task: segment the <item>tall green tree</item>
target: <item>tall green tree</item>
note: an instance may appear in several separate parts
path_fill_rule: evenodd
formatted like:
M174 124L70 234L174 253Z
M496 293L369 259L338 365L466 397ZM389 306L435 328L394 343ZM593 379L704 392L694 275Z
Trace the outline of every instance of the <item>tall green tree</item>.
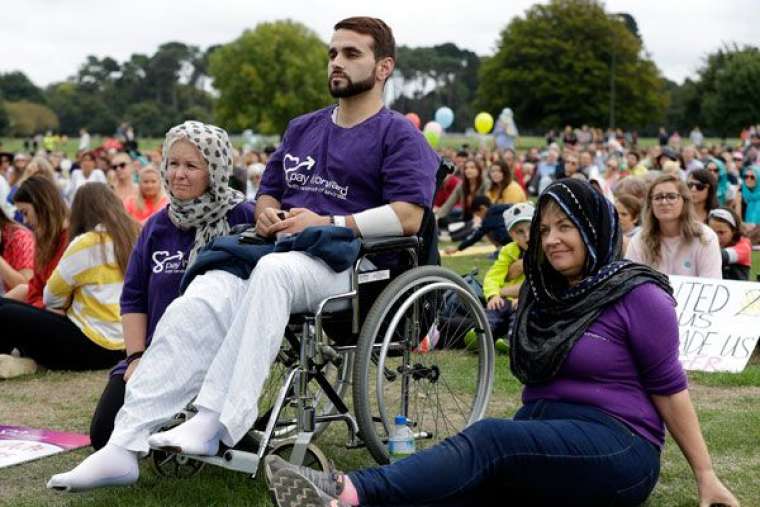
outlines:
M45 132L47 130L55 130L59 127L59 122L57 117L53 111L44 105L27 101L19 101L15 102L5 102L6 109L11 119L11 134L18 137L23 137Z
M5 105L2 94L0 92L0 135L5 135L9 131L10 125L10 119L6 110Z
M47 90L47 100L60 119L62 133L75 135L82 126L92 132L111 135L121 121L131 122L140 136L161 136L171 126L186 118L207 119L211 117L213 107L211 95L201 88L206 75L206 54L197 47L178 42L169 42L161 45L153 55L134 54L122 64L109 57L88 56L73 79L49 86Z
M401 46L398 50L396 71L397 87L403 91L393 104L394 109L404 112L415 112L425 121L432 120L435 112L440 106L449 106L454 112L454 123L449 130L462 131L471 124L475 113L473 104L477 87L480 59L474 52L460 48L451 42L431 47L411 47Z
M0 73L0 94L4 96L5 100L13 102L18 101L26 101L44 104L45 100L43 91L39 88L22 72L17 71L6 73Z
M274 134L283 132L289 120L296 116L326 105L332 101L327 88L327 46L316 34L302 24L290 20L260 23L252 30L245 31L238 39L215 50L209 57L209 71L214 80L214 86L220 93L215 110L216 121L232 130L251 128L261 134Z
M120 113L113 110L113 104L107 102L107 96L95 92L74 82L64 82L51 85L47 88L47 95L50 106L58 116L60 121L60 132L70 135L78 135L79 128L86 128L89 132L110 135L114 132L121 118Z
M552 0L548 5L536 5L528 9L524 17L515 17L501 32L496 53L482 63L477 97L479 107L497 115L505 106L513 109L519 126L547 128L566 124L579 125L585 123L607 126L613 106L616 126L637 127L660 121L667 104L663 80L654 62L647 57L629 19L619 15L609 15L597 0Z
M670 98L668 107L666 111L664 125L671 131L675 130L682 133L687 133L696 126L700 126L704 131L706 126L702 113L699 83L688 78L680 85L670 80L666 80L666 87Z
M760 49L756 47L740 47L734 46L724 48L708 56L706 64L700 71L699 89L701 98L702 112L709 128L723 137L730 135L734 136L746 126L756 123L760 115Z

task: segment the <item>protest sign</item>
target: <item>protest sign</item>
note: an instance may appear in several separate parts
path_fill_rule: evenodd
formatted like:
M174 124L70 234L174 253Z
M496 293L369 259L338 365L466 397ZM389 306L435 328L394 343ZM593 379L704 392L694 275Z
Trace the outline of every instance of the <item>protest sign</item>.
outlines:
M13 426L0 425L0 468L2 468L48 456L62 452L83 447L90 444L89 437L81 434Z
M760 283L678 276L669 276L677 303L677 312L680 338L679 359L686 370L713 371L740 372L744 369L760 337Z

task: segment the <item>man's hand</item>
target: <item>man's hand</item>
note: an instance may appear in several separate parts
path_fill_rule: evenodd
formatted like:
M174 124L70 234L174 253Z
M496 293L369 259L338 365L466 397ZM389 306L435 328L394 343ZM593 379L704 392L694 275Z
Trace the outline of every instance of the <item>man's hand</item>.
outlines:
M459 249L455 246L451 245L452 246L448 246L444 249L444 253L447 255L451 255L457 252L458 250Z
M266 208L259 215L256 224L256 231L259 236L266 237L270 237L281 231L286 227L284 224L284 220L289 214L285 211L274 208Z
M274 226L275 232L298 233L302 232L306 227L325 225L329 225L330 221L329 217L319 215L306 208L292 208L289 213L289 217Z
M505 303L502 297L501 297L497 295L493 296L488 300L487 307L488 310L497 310L501 309L504 305Z

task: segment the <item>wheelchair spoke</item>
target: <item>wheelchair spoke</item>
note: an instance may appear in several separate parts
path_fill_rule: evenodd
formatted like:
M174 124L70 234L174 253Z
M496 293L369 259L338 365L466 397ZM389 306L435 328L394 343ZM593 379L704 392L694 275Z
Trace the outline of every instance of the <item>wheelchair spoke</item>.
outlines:
M357 355L361 367L354 372L354 402L357 407L357 419L370 452L380 463L387 462L387 437L395 415L403 414L408 417L415 433L429 436L417 440L418 449L423 449L462 430L469 422L482 416L490 394L493 354L489 344L491 338L484 311L459 276L446 269L437 267L422 267L403 274L389 285L375 302L362 328ZM475 339L467 350L465 337L475 329ZM409 386L407 391L402 390L403 385Z

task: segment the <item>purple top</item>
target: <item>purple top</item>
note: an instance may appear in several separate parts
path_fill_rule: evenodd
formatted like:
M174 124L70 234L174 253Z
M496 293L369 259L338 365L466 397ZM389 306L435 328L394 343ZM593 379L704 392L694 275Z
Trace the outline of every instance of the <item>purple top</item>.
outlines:
M150 343L156 326L168 305L178 296L181 279L187 266L187 257L192 247L195 236L195 229L180 230L169 219L167 209L165 208L150 218L145 224L130 257L120 301L122 315L128 313L146 313L148 318L146 340L146 345ZM253 205L249 202L242 202L229 211L227 216L230 226L253 222ZM111 374L123 374L126 368L126 362L122 361L112 370Z
M322 215L343 215L352 214L395 201L407 202L431 208L439 159L422 135L405 116L385 108L356 126L349 128L340 127L331 120L335 105L323 109L298 117L290 122L281 144L269 161L262 178L258 195L266 194L279 200L283 209L302 207Z
M523 403L542 399L557 400L594 406L622 421L637 434L661 448L664 443L664 423L651 400L650 394L663 395L675 394L687 388L687 378L678 359L679 336L678 325L673 300L665 291L650 282L635 288L615 303L606 308L573 347L556 377L545 385L524 387Z

